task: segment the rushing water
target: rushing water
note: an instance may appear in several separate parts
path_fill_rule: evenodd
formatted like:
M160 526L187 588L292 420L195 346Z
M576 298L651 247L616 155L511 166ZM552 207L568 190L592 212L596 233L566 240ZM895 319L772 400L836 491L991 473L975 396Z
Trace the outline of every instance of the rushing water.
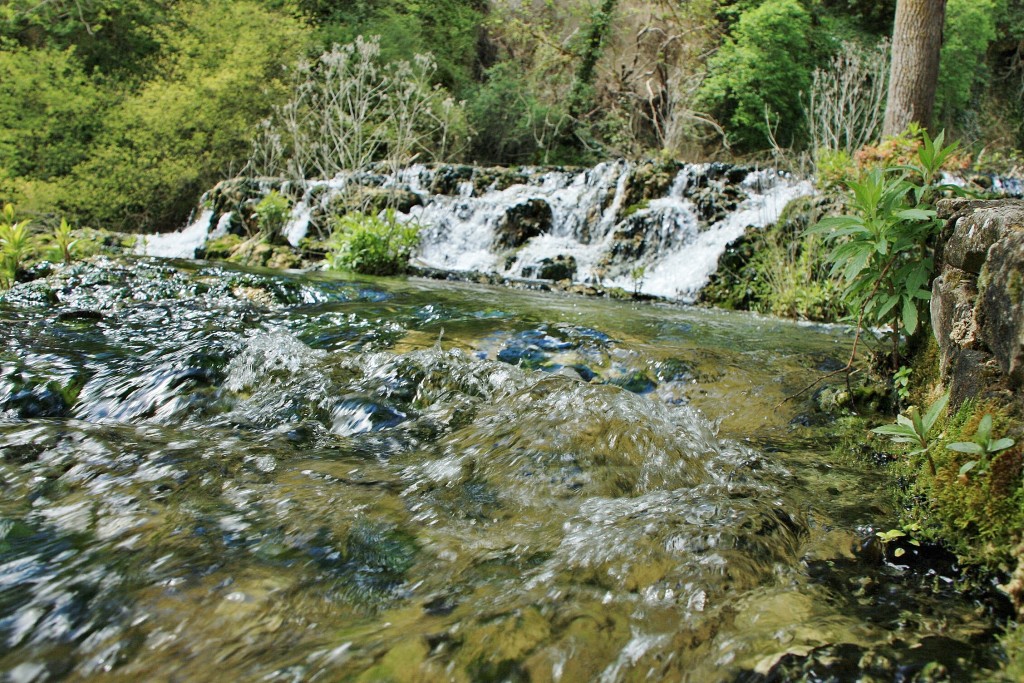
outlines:
M302 188L280 181L241 181L256 191L245 206L223 204L207 196L193 221L178 233L144 236L139 243L139 253L154 256L191 258L208 238L226 234L236 211L247 211L274 187L294 197L291 214L282 235L296 247L315 223L328 223L339 199L360 191L395 191L416 199L398 219L421 226L421 247L415 261L421 265L444 270L493 273L514 278L536 278L550 259L573 263L570 278L577 282L598 283L666 298L692 301L717 267L718 259L728 244L750 227L764 227L774 222L790 200L813 192L812 183L777 172L716 164L680 164L661 167L622 160L574 170L527 167L508 169L413 165L393 175L368 171L344 174L334 179L307 181ZM510 244L504 233L510 229L517 238Z
M4 341L0 382L0 668L9 680L179 680L550 681L985 680L999 662L986 605L961 595L939 571L887 563L864 542L893 521L885 477L868 462L834 456L824 432L794 425L798 408L778 402L844 357L851 339L841 330L724 313L416 281L349 280L333 275L242 271L203 263L142 260L78 265L8 292L0 302Z

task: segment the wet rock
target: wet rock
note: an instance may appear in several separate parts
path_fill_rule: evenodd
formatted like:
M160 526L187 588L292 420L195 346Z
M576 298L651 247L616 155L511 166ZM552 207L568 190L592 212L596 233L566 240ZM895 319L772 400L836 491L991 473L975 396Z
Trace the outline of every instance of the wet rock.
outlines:
M462 165L452 166L446 165L438 168L435 172L433 181L430 188L431 194L436 194L453 196L459 194L459 184L472 180L474 173L474 167Z
M558 255L553 258L545 258L540 261L537 268L537 277L540 279L557 281L566 280L572 280L575 276L577 268L577 264L575 258L571 256Z
M641 206L646 201L666 195L680 169L680 165L676 162L665 162L647 161L638 165L633 171L627 183L624 198L622 203L627 213L631 207Z
M515 205L508 209L495 228L495 240L494 245L496 249L517 248L525 244L528 240L550 231L553 220L553 211L546 200L535 198L522 203Z
M85 309L67 309L58 313L57 319L61 321L86 320L99 321L104 319L104 315L100 311Z

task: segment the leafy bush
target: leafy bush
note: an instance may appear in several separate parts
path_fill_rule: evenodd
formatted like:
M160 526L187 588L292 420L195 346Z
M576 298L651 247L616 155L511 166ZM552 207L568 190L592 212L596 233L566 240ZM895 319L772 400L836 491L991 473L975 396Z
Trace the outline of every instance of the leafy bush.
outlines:
M811 83L811 17L797 0L769 0L755 8L744 12L737 23L733 37L728 38L717 54L709 61L709 75L700 92L700 98L725 126L731 140L742 150L764 149L769 146L772 129L777 129L776 139L783 145L789 145L799 138L803 127L803 112L799 94L808 90Z
M984 81L986 76L985 56L989 46L996 37L996 3L992 0L948 0L938 82L936 93L936 107L940 119L950 125L968 107L976 85Z
M474 131L470 152L471 158L477 162L507 164L551 161L546 153L568 123L568 114L565 106L550 106L543 104L522 79L514 64L507 62L498 64L486 71L486 80L467 101L466 109L470 125Z
M264 238L279 234L284 227L290 215L290 209L291 203L289 199L275 190L271 190L256 206L254 210L260 232Z
M872 168L859 179L846 181L850 192L848 203L849 214L825 219L809 230L808 235L823 234L833 247L828 259L832 262L832 273L841 277L845 284L844 295L851 313L859 328L889 326L893 345L890 358L893 372L899 367L899 343L901 330L911 335L917 330L924 305L930 298L929 285L934 267L932 252L934 239L942 225L931 205L943 187L936 184L939 170L956 149L956 145L942 147L944 136L941 132L933 142L924 132L914 165Z
M328 257L332 267L372 275L394 275L405 271L411 257L419 243L419 226L415 224L404 224L397 220L394 210L388 209L382 217L359 213L350 213L339 217L329 243L331 251Z

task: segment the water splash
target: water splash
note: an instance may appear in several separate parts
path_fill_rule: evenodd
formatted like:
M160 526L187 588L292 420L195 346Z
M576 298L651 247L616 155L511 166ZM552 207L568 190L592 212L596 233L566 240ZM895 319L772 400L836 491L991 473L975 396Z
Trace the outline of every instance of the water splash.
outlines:
M416 199L398 219L423 226L417 264L452 271L488 272L516 278L568 277L578 282L598 283L686 301L692 300L714 270L724 247L750 227L763 227L775 221L788 200L813 192L812 184L779 173L712 164L638 164L621 160L601 163L590 169L568 170L535 168L505 169L414 165L392 175L367 172L344 174L330 180L310 180L296 193L292 213L282 233L295 247L314 229L329 229L330 213L341 197L356 197L364 191L394 191ZM139 248L149 255L192 257L215 218L218 232L227 226L226 218L204 210L196 221L179 234L153 237ZM544 269L553 259L569 267L558 275ZM259 192L269 192L273 183L264 180L254 184Z

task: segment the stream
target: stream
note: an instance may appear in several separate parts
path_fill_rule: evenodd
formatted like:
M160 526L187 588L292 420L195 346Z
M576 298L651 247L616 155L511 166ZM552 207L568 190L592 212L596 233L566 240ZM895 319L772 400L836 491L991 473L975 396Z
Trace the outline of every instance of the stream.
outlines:
M247 269L198 261L134 257L83 262L15 287L0 298L0 637L3 680L500 681L990 681L999 667L997 604L959 591L946 566L908 555L907 564L886 561L873 536L895 524L890 477L867 457L833 452L838 438L804 414L807 403L781 401L844 362L853 338L846 329L665 304L641 304L451 283Z

